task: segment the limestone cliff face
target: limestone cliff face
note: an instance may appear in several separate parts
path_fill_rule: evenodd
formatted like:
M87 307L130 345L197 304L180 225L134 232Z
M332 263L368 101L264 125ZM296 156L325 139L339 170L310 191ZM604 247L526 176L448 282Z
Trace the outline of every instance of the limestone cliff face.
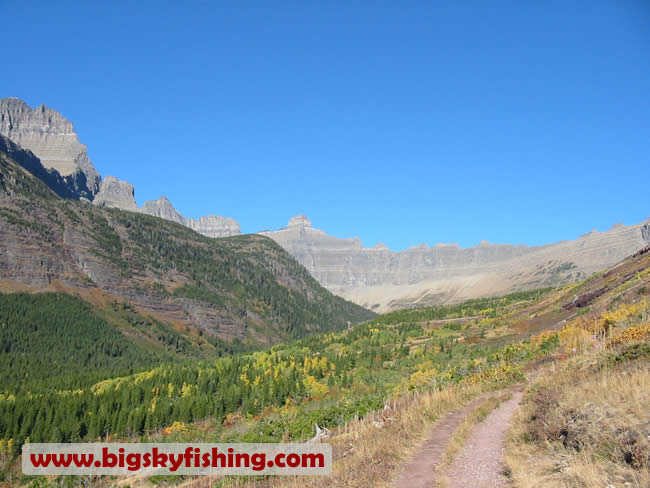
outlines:
M106 176L100 185L100 189L92 203L98 206L103 206L117 208L124 210L135 211L139 211L135 201L134 190L133 185L127 182L119 180L112 176Z
M43 105L33 109L20 99L14 98L0 99L0 134L6 137L23 148L31 151L38 157L45 168L50 168L55 170L64 177L71 176L79 173L83 174L83 178L71 178L80 187L76 189L81 196L91 200L99 190L100 177L87 155L86 146L80 143L71 122L64 117L58 112Z
M213 238L224 237L241 234L239 224L231 218L226 218L219 216L211 215L205 217L201 217L197 220L193 219L187 219L186 225L199 233Z
M227 237L241 234L239 223L233 219L212 215L200 217L199 219L186 218L177 211L166 197L162 196L156 200L145 202L143 206L140 210L143 213L179 223L205 236L214 238Z
M85 188L86 177L82 172L77 172L71 175L65 176L60 175L57 171L51 168L45 168L39 159L31 151L27 150L16 144L4 136L0 134L0 152L6 154L24 168L42 181L56 193L63 198L73 199L78 200L82 198L86 198L87 193L79 192L78 188Z
M209 237L226 237L240 234L239 224L234 219L211 215L194 220L187 219L177 212L166 197L161 197L157 200L146 202L141 210L136 204L133 184L107 175L103 181L89 159L84 145L79 142L72 123L56 111L42 105L34 109L18 98L0 99L0 147L64 198L92 200L95 205L143 213L159 217L179 223Z
M649 224L631 226L616 225L607 232L592 232L576 240L535 247L492 244L484 241L476 247L460 248L455 244L421 245L396 253L380 243L372 248L363 247L359 239L339 239L313 227L305 215L291 218L288 227L277 231L260 233L275 240L307 268L322 285L334 292L357 303L378 311L383 311L406 306L445 303L471 298L545 286L554 286L582 279L594 272L612 265L645 246L650 240Z
M185 225L186 225L186 219L175 209L171 203L165 196L161 196L157 200L153 200L145 202L141 210L143 213L158 217Z

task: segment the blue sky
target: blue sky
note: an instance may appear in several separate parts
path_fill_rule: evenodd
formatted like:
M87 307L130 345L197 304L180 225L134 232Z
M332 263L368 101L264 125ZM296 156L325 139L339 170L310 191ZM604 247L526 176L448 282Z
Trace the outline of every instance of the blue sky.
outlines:
M99 171L134 183L138 204L165 194L184 215L194 217L211 213L236 218L245 233L282 227L293 214L306 213L317 227L339 237L358 237L369 247L380 241L397 250L424 243L455 242L468 247L482 240L533 245L574 238L594 228L604 231L616 222L637 223L650 216L650 7L645 0L599 1L469 1L195 2L88 2L0 0L3 46L0 96L18 96L34 106L44 103L70 118Z

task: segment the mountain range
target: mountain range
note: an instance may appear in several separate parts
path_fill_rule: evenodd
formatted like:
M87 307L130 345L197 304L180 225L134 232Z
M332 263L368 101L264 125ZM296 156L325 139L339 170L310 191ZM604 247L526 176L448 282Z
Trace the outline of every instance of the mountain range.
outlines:
M462 249L456 244L419 245L397 253L380 244L370 248L364 247L359 239L339 239L314 228L307 217L300 215L290 219L287 228L259 233L276 241L299 261L324 286L334 293L363 306L379 312L414 306L453 303L482 296L490 296L537 288L562 285L581 280L592 274L616 263L646 246L650 243L650 220L631 226L617 224L605 232L592 231L574 240L539 246L494 244L484 241L477 246Z
M187 354L205 356L214 348L216 339L256 344L271 343L316 332L339 330L374 316L372 312L333 295L325 289L292 257L272 240L259 235L235 236L219 239L208 238L178 223L140 213L94 205L87 201L62 198L41 180L53 176L32 154L2 139L0 146L0 292L48 292L75 296L87 303L90 308L137 343L159 348L187 342ZM27 170L20 162L33 164Z
M263 231L258 233L275 241L305 267L319 283L333 293L362 306L378 312L413 306L452 303L476 297L565 284L576 281L613 264L644 247L650 240L650 220L629 227L618 223L606 232L592 231L575 240L539 246L492 244L484 241L476 247L462 248L454 244L419 245L397 253L380 244L370 248L364 247L359 239L341 239L314 228L306 216L298 215L290 220L286 228L273 231ZM42 105L32 110L24 101L14 98L0 99L0 145L8 155L43 181L61 197L91 201L95 207L113 208L149 215L180 224L205 236L213 238L241 235L239 223L232 219L214 215L193 219L182 216L165 196L136 206L134 185L111 176L101 177L88 157L85 146L80 144L71 122L57 112Z
M196 219L187 219L175 210L167 198L163 196L156 200L146 202L141 209L136 204L134 186L111 176L101 177L88 157L86 146L80 143L72 123L57 111L42 105L33 109L20 99L11 97L0 99L0 134L18 146L31 152L50 173L59 175L67 188L63 189L62 185L52 186L62 197L88 200L97 205L144 213L180 223L208 237L224 237L241 234L239 224L231 218L210 215ZM50 184L52 178L45 183Z

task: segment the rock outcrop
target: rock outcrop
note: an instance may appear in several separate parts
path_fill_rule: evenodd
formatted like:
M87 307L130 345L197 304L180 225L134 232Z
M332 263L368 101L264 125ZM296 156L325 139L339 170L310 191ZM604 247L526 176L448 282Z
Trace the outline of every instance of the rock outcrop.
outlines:
M226 218L219 216L212 215L201 217L197 220L193 219L186 219L186 225L197 232L206 236L215 238L222 237L226 237L240 234L240 227L238 223L230 217Z
M401 307L455 302L466 299L546 286L555 286L579 280L595 272L612 265L647 245L650 240L649 223L630 226L617 225L605 232L591 232L575 240L535 247L494 244L483 241L476 247L460 248L456 244L418 245L401 252L395 252L380 244L372 248L363 247L359 239L339 239L313 227L304 214L291 219L287 227L277 231L266 231L260 233L275 240L307 268L320 283L331 291L354 302L377 311L386 311Z
M43 105L33 109L20 99L11 97L0 100L0 149L7 153L26 169L43 181L60 196L66 198L91 200L96 205L143 213L179 223L209 237L224 237L241 234L239 225L234 219L211 215L194 219L187 219L177 212L166 197L161 197L157 200L146 202L140 210L136 203L133 185L108 175L103 181L88 157L85 146L79 142L72 123L58 112Z
M171 221L186 225L186 220L173 206L169 200L164 195L155 200L146 201L141 209L143 213L165 219Z
M95 196L93 203L98 206L112 207L132 211L139 211L135 201L134 190L133 185L127 182L119 180L112 176L106 176L101 183L99 192Z
M77 172L71 175L65 176L60 175L57 171L51 168L45 168L39 159L30 151L19 146L4 136L0 135L0 151L6 154L24 168L42 181L47 185L56 193L63 198L76 199L86 198L76 189L85 187L85 176L82 172Z
M166 197L162 196L156 200L145 202L143 206L140 210L143 213L179 223L186 226L203 235L214 238L227 237L241 234L239 223L232 218L212 215L200 217L199 219L185 218L177 211Z
M0 100L0 134L6 137L23 148L31 151L38 157L45 168L56 170L62 177L70 177L69 182L75 185L74 190L79 196L91 200L99 190L100 176L89 159L84 145L80 143L74 129L73 124L58 112L43 105L33 109L23 101L17 98L5 98Z
M303 227L307 227L311 228L312 224L310 220L303 214L294 217L289 220L288 227L289 228Z
M185 218L177 211L166 197L162 196L156 200L145 202L140 212L150 215L173 221L188 227L201 234L211 238L227 237L241 234L239 223L232 218L212 215L200 217L199 219Z

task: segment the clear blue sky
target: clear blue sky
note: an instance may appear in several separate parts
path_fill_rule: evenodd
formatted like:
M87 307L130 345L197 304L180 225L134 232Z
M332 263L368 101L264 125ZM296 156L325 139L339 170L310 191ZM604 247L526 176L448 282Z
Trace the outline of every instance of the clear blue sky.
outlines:
M367 247L380 241L397 250L421 243L456 242L465 247L486 239L492 242L539 244L575 237L594 228L605 230L616 222L637 223L650 216L650 4L645 0L466 1L197 2L193 1L88 2L0 0L3 51L0 96L19 96L33 106L44 103L70 118L99 171L134 183L139 205L164 193L186 217L213 213L236 218L245 233L282 227L293 214L306 213L317 227L339 237L359 236Z

